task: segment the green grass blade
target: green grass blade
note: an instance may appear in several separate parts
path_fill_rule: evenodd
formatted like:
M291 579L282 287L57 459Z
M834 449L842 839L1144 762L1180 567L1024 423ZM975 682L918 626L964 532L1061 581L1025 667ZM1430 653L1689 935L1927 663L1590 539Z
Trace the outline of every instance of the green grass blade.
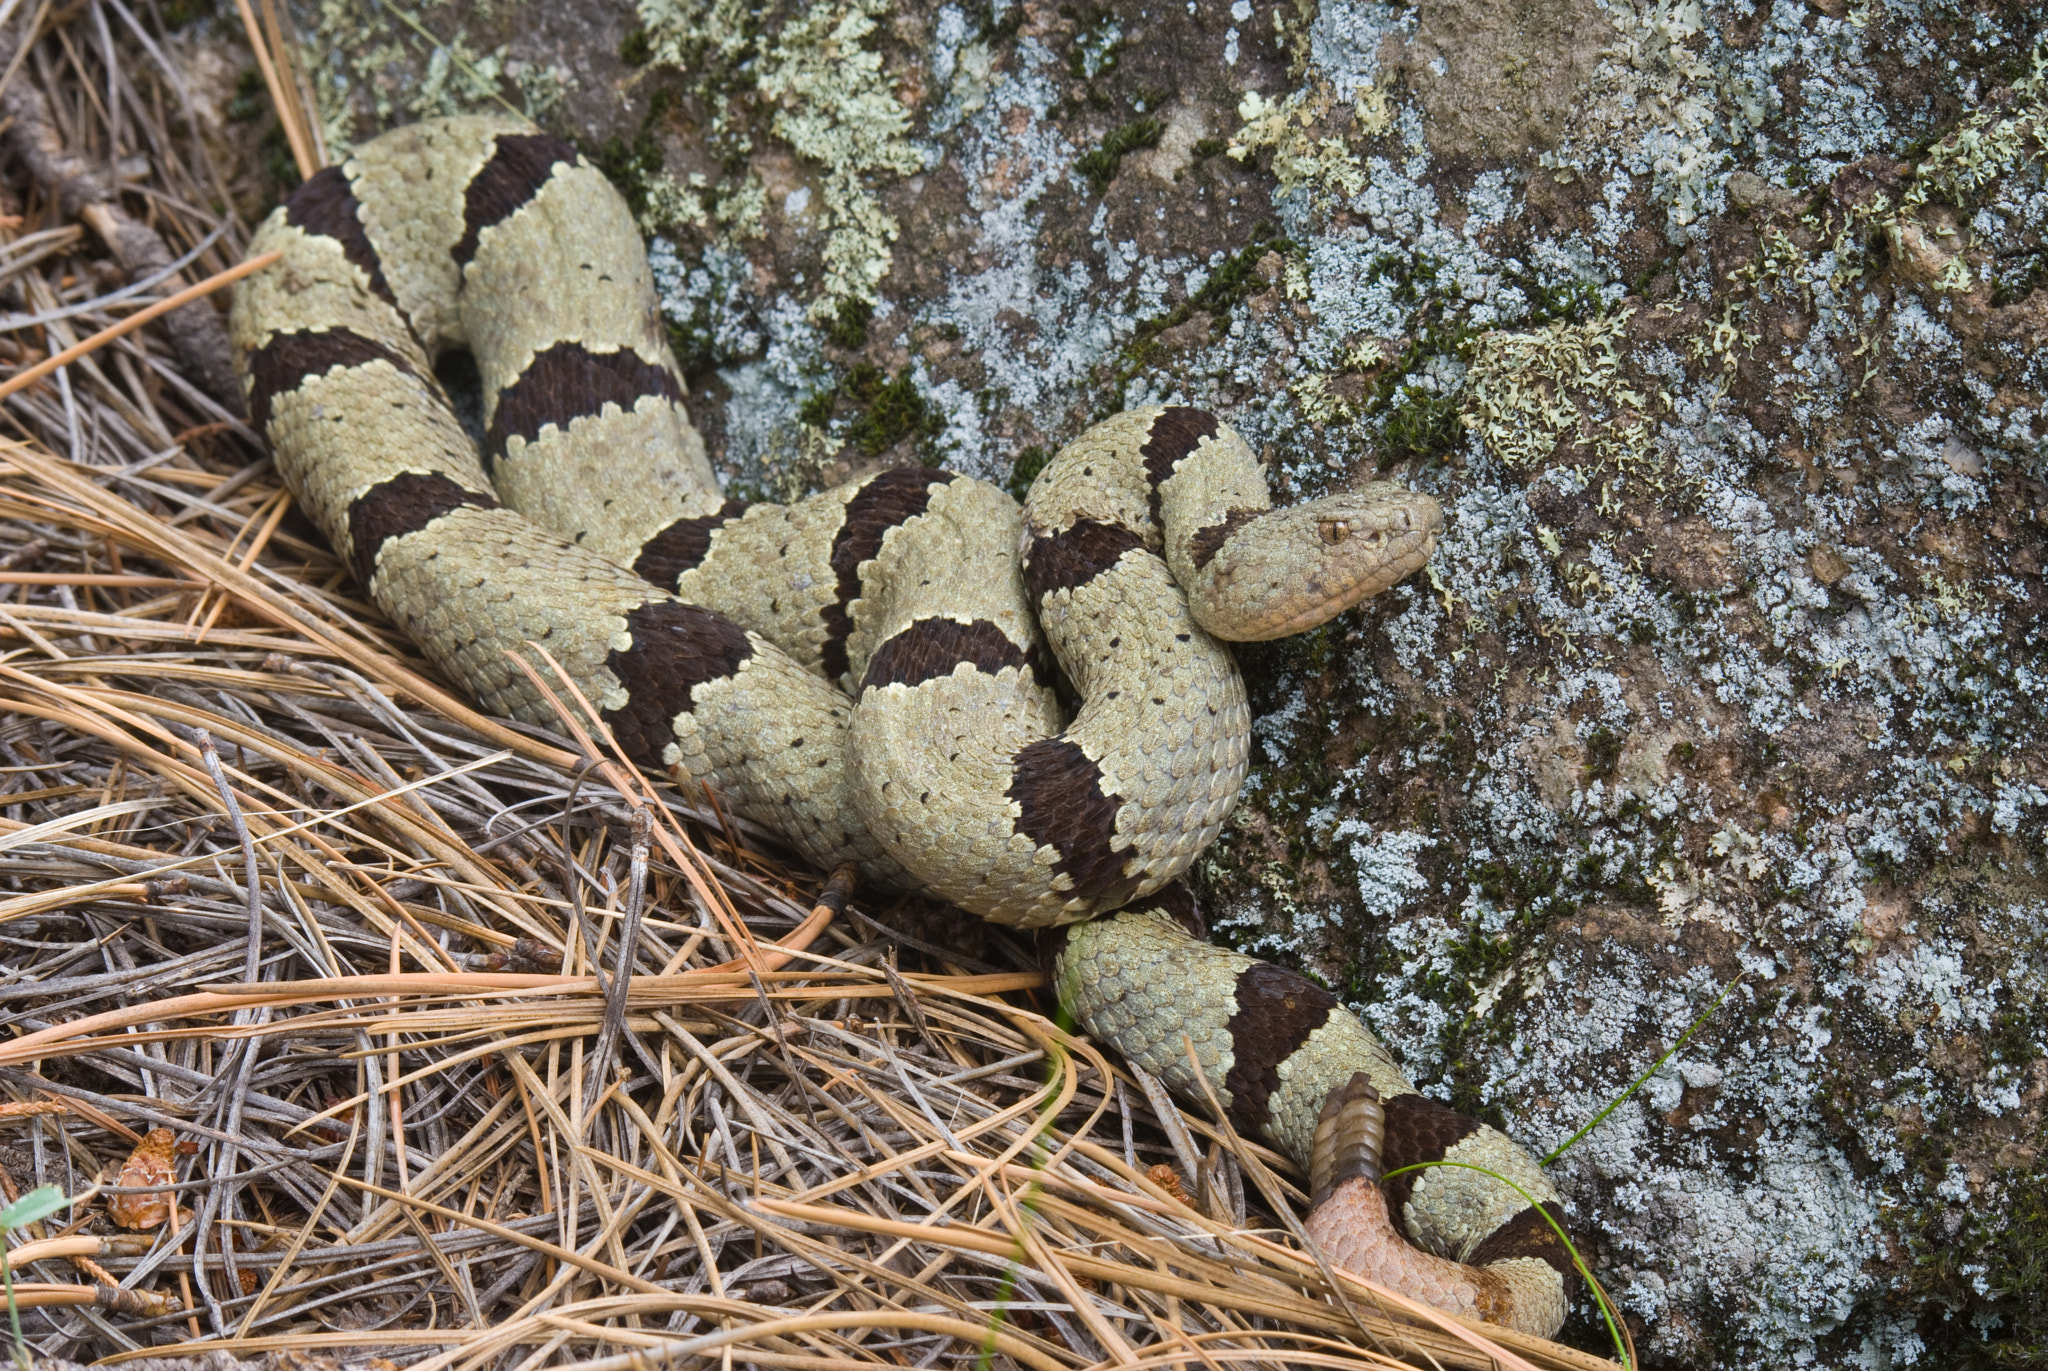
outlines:
M1552 1228L1570 1255L1575 1267L1593 1294L1614 1345L1618 1360L1631 1371L1634 1367L1618 1325L1618 1316L1609 1303L1604 1291L1593 1278L1587 1265L1558 1221L1518 1184L1489 1169L1468 1163L1441 1160L1410 1165L1383 1173L1382 1181L1404 1173L1442 1167L1451 1167L1473 1171L1488 1177L1513 1190Z
M1619 1096L1607 1105L1570 1137L1542 1159L1542 1165L1548 1167L1625 1102L1681 1048L1719 1007L1747 974L1742 972L1729 982L1711 1004L1697 1016L1672 1045Z

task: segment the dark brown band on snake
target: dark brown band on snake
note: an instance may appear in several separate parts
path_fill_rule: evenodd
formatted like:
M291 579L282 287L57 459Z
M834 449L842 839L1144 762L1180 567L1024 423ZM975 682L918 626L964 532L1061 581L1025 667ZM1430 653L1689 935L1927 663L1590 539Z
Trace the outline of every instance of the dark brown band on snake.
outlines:
M507 443L515 437L532 443L547 424L564 429L577 418L600 414L608 403L630 412L643 397L654 396L681 405L684 395L670 372L625 349L595 352L576 342L561 342L535 356L517 379L498 394L483 450L487 472L505 455Z
M1230 536L1266 511L1233 507L1223 520L1197 530L1188 541L1190 557L1197 569L1207 567Z
M356 498L348 510L353 572L361 585L369 586L378 559L387 541L423 531L434 521L460 508L498 509L496 498L468 490L442 474L403 473L368 489Z
M252 423L261 428L270 423L273 397L298 387L306 378L374 362L385 362L401 373L418 379L411 360L381 343L348 330L337 328L276 333L244 360L244 371L248 379L248 404Z
M1150 504L1151 514L1155 524L1162 519L1161 487L1170 479L1179 463L1198 450L1203 440L1217 436L1217 423L1213 416L1204 411L1186 407L1167 407L1154 422L1150 433L1140 449L1145 473L1151 485Z
M499 134L495 140L495 152L470 183L464 194L464 233L450 252L457 265L467 266L476 256L482 232L503 222L528 204L552 175L558 163L575 164L578 155L566 142L548 135Z
M1387 1171L1396 1171L1413 1165L1443 1160L1458 1143L1478 1130L1478 1122L1438 1101L1420 1094L1404 1094L1385 1101L1386 1127L1384 1150ZM1385 1183L1397 1213L1404 1206L1421 1175L1409 1170Z
M727 499L714 514L680 518L668 525L644 544L631 569L646 580L665 589L673 589L680 575L701 566L709 552L714 534L728 523L741 517L749 506L744 501Z
M704 684L733 677L754 652L746 633L724 617L693 605L667 600L654 600L626 614L629 642L613 650L606 662L625 688L626 698L623 705L602 712L627 755L640 765L661 769L672 734L671 720L693 708L695 691Z
M360 221L360 206L341 167L328 167L307 180L285 201L286 221L310 234L326 235L341 244L346 260L364 273L371 291L395 309L398 303L383 273L382 264Z
M1006 668L1029 669L1026 655L994 624L982 619L965 624L951 619L921 619L887 640L871 657L860 688L864 691L896 684L915 687L938 676L951 674L962 662L991 675Z
M957 479L952 473L900 469L885 472L865 485L846 508L843 523L832 544L829 562L836 579L837 601L824 609L827 631L822 656L827 680L839 680L849 669L846 646L852 627L847 608L861 593L859 568L878 553L889 531L924 513L934 489Z
M1125 526L1084 518L1056 533L1033 538L1024 550L1023 563L1025 582L1035 609L1051 593L1084 585L1116 565L1125 552L1145 547L1142 538Z
M1335 997L1300 974L1273 964L1256 961L1242 971L1235 986L1235 1010L1228 1022L1234 1062L1225 1079L1232 1103L1232 1114L1239 1127L1255 1133L1267 1124L1267 1101L1278 1085L1281 1065L1301 1049L1328 1020L1336 1004Z
M1099 900L1129 882L1124 870L1124 857L1110 845L1121 796L1103 790L1100 769L1078 745L1062 737L1031 742L1017 756L1009 795L1021 807L1017 828L1041 846L1050 846L1060 853L1054 870L1072 879L1077 896Z

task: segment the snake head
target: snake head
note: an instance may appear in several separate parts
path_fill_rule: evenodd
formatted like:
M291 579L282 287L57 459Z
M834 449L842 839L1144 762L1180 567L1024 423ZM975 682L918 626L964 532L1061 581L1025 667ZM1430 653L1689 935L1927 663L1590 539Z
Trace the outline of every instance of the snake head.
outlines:
M1304 632L1413 573L1428 562L1444 520L1437 500L1391 481L1378 481L1323 499L1247 517L1231 516L1224 536L1193 554L1210 554L1195 569L1189 589L1190 607L1203 628L1220 639L1255 642Z

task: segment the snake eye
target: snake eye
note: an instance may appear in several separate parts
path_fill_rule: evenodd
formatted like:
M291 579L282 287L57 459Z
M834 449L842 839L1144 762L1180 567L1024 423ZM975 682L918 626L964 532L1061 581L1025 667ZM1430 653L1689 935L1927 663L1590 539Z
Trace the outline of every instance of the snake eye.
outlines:
M1327 545L1334 546L1344 543L1349 537L1351 532L1348 521L1339 519L1320 521L1320 539Z

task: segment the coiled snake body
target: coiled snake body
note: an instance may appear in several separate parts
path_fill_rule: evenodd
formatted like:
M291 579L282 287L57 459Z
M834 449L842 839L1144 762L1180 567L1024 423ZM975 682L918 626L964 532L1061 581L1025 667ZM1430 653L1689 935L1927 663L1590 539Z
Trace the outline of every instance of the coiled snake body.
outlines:
M297 497L379 604L439 666L497 712L545 723L553 711L507 655L540 642L583 688L636 762L710 784L730 808L777 831L820 868L851 861L879 888L922 892L1010 925L1047 928L1060 998L1087 1031L1199 1101L1186 1042L1236 1126L1310 1165L1323 1109L1362 1072L1383 1112L1387 1166L1451 1158L1503 1174L1552 1212L1557 1198L1534 1161L1499 1133L1417 1093L1370 1031L1313 981L1200 941L1180 875L1221 828L1245 772L1250 714L1225 638L1266 638L1302 630L1423 565L1441 521L1435 502L1387 483L1272 513L1260 465L1232 431L1196 409L1137 410L1098 424L1045 468L1023 511L999 488L939 471L891 470L788 506L743 506L722 496L687 415L637 228L612 187L564 143L507 120L434 120L389 132L304 184L260 229L250 251L285 255L239 287L231 322L251 413ZM1542 1215L1519 1193L1462 1167L1398 1177L1386 1202L1414 1243L1465 1265L1464 1286L1433 1276L1424 1298L1547 1335L1563 1320L1566 1256ZM434 378L433 361L454 348L472 353L482 382L486 432L481 454ZM1062 670L1084 703L1065 721L1054 683Z

